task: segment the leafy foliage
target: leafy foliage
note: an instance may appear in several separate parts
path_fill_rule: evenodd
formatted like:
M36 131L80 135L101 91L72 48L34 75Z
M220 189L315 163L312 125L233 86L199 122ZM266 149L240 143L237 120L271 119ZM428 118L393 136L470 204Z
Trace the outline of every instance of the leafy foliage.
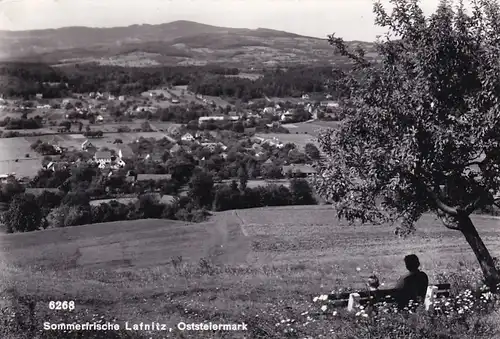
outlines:
M500 66L497 61L500 56L499 27L495 20L499 8L489 1L479 1L470 16L466 14L462 5L455 11L447 1L442 2L437 12L428 19L424 16L416 1L394 0L395 9L391 15L387 14L379 3L374 7L378 24L390 29L385 41L378 41L378 50L382 59L381 64L371 64L365 60L360 52L347 51L342 40L331 35L330 41L340 53L350 56L356 63L355 71L347 76L343 85L350 88L352 98L347 101L347 120L338 131L325 131L320 137L320 144L329 157L322 169L322 174L316 183L320 192L336 201L341 215L348 218L374 221L400 215L410 225L426 211L444 212L455 216L460 212L468 213L492 201L493 195L500 187L498 162L500 158L498 153L500 120L497 113L499 108ZM401 38L391 41L389 33L396 33Z
M37 230L41 225L42 213L34 195L22 193L14 197L7 210L4 217L4 221L7 227L7 232L11 233L16 232L27 232Z
M327 156L315 184L320 194L335 202L339 216L351 221L376 222L403 220L396 232L405 235L414 230L414 224L425 212L435 212L448 228L461 231L477 257L492 288L500 279L491 257L469 217L473 211L494 203L494 196L500 188L499 164L500 118L498 114L500 107L500 27L499 23L500 7L496 1L480 0L472 2L472 14L468 14L462 1L455 9L451 1L441 1L436 13L428 18L424 16L417 0L391 0L394 10L389 15L378 1L374 7L377 24L388 29L387 35L376 44L382 62L375 64L365 59L363 50L349 51L341 38L330 36L329 40L339 53L350 58L356 67L341 80L343 88L351 94L345 103L346 121L338 131L325 131L318 139Z

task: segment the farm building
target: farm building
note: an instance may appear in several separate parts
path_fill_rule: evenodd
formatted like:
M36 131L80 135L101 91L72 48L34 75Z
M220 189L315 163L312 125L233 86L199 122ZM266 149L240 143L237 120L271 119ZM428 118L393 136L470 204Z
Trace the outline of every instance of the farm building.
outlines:
M212 152L214 152L218 146L223 150L225 150L228 148L223 143L219 142L215 143L216 142L208 142L204 143L201 143L202 146L208 149Z
M95 151L96 149L96 148L87 138L81 145L82 150L87 151Z
M52 161L54 162L49 162L45 167L45 169L53 171L57 171L66 169L70 167L71 165L71 163L63 161Z
M282 171L283 175L287 176L300 177L304 177L313 175L317 173L316 169L314 169L311 165L307 165L291 164L293 165L284 166L282 167Z
M292 120L294 116L294 113L292 111L288 111L284 113L283 113L280 118L280 120L285 122L288 121Z
M338 102L332 101L322 101L320 104L321 107L332 108L338 108L339 106Z
M115 169L121 168L125 166L125 162L122 160L121 155L121 150L120 150L118 155L120 155L118 157L111 155L113 154L109 151L99 151L95 153L94 157L94 161L97 163L99 168L102 169L108 168Z
M110 151L99 151L95 153L94 158L95 161L101 164L101 163L106 164L110 164L112 160L112 155Z
M146 112L148 111L153 113L157 111L157 109L156 107L148 106L140 106L136 108L136 112Z
M200 117L198 121L201 126L202 123L206 123L209 122L213 120L214 121L223 121L225 119L224 116L210 116L206 117Z
M194 141L195 139L195 138L191 133L188 133L184 134L181 138L182 141Z
M161 154L153 153L151 154L147 154L144 159L144 160L148 162L163 163L163 157Z
M0 177L0 183L6 183L10 180L8 179L15 179L15 174L13 173L11 174L1 174Z
M262 112L264 114L275 114L276 110L276 108L274 107L265 107Z

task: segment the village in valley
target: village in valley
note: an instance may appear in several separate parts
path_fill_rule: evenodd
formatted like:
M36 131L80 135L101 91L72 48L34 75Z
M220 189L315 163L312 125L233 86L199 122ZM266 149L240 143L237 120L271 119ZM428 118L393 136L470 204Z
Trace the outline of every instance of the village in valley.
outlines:
M94 167L105 177L124 177L131 188L135 182L156 182L147 188L117 190L106 187L89 197L93 205L113 200L130 202L133 197L150 192L170 202L175 194L185 194L188 180L176 180L175 160L188 157L192 167L206 168L213 176L215 184L241 180L240 166L245 167L249 187L265 186L269 184L289 185L289 178L307 177L316 173L315 164L321 157L316 138L320 129L336 125L339 118L339 103L328 94L305 94L297 98L268 98L246 101L238 100L232 104L220 97L205 96L188 91L187 86L170 86L145 91L138 95L115 95L98 91L85 94L73 94L69 97L60 99L47 99L39 92L28 100L13 99L3 96L1 100L2 119L0 144L6 142L17 147L6 152L0 160L2 183L13 179L23 184L28 191L39 192L43 188L54 190L58 189L38 179L49 171L56 174L84 166ZM186 112L197 110L196 119L183 124L179 120L165 118L165 109ZM62 85L43 83L47 87ZM173 190L160 188L174 186ZM162 109L164 116L157 116Z

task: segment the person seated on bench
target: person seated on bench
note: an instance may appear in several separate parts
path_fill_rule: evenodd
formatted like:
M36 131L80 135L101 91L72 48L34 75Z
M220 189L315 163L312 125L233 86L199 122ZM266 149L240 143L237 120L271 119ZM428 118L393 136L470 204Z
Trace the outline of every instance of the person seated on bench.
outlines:
M400 309L407 307L411 299L415 303L421 304L424 301L428 285L428 278L427 274L420 270L420 262L418 257L411 253L404 258L405 265L409 272L409 274L401 278L396 287L398 291L396 296L397 304Z
M379 278L375 275L371 275L368 279L367 285L369 290L370 296L370 300L368 303L368 309L369 311L373 310L374 305L377 301L377 292L380 285Z
M377 291L380 285L380 283L378 278L376 275L371 275L368 279L368 281L367 285L369 289L369 291Z

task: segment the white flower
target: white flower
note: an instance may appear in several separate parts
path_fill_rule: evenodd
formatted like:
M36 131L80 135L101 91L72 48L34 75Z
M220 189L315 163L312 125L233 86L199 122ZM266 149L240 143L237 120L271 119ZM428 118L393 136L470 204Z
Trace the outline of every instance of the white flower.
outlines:
M338 315L337 314L337 311L335 311L331 314L334 316Z
M362 268L358 267L357 266L356 271L360 272L358 271L361 271L361 269Z
M324 304L321 308L321 309L323 312L327 310L327 306L325 305Z
M316 302L318 299L318 297L314 297L313 302Z
M327 300L328 299L328 295L324 294L326 295L321 295L319 298L319 300Z

